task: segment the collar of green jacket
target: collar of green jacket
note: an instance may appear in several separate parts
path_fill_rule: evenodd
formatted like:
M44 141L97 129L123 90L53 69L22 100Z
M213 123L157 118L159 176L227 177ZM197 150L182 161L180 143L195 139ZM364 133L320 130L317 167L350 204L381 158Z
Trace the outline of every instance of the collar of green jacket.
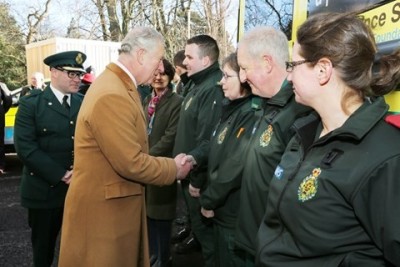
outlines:
M355 140L361 140L379 121L383 120L386 115L388 110L388 106L385 102L383 97L378 97L374 99L368 97L361 107L360 107L347 119L343 126L333 131L324 138L322 138L317 142L325 142L331 140L331 139L340 137L351 138ZM304 118L299 119L294 123L293 127L303 139L310 139L311 135L313 140L320 124L320 117L316 112L312 112L311 114Z
M196 84L198 84L206 80L208 76L212 73L219 73L219 74L221 77L219 78L222 78L222 72L220 70L219 64L220 63L216 62L215 63L211 65L205 69L196 73L189 77L189 79L193 81Z
M287 104L294 95L292 84L285 79L282 84L281 88L278 93L274 96L265 100L264 103L264 105L274 105L278 106L283 107Z

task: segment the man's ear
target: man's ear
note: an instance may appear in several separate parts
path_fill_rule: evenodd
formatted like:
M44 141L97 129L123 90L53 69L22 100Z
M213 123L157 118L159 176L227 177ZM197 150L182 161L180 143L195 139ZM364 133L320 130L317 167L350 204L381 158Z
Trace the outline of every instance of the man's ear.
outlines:
M273 58L269 55L265 54L267 55L263 55L262 58L263 63L261 63L265 66L268 73L272 71L273 63Z
M144 57L146 52L145 49L140 48L136 50L137 60L140 65L143 65L144 63Z
M320 85L325 85L330 79L332 75L333 69L333 65L330 59L324 57L324 58L319 59L316 65L315 66L315 70L317 71L317 75Z
M205 66L209 66L210 64L210 57L209 56L205 56L201 59L202 61L202 65Z

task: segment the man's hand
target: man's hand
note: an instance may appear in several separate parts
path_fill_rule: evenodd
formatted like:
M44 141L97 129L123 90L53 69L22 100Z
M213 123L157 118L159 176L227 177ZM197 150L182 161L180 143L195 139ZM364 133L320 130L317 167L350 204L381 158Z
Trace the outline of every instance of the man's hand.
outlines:
M204 217L209 218L213 218L214 216L214 211L212 210L207 210L202 207L201 209L201 213Z
M190 183L189 186L189 193L192 197L196 198L200 197L200 189L198 188L193 187Z
M192 164L192 169L196 164L197 166L197 163L193 156L191 155L185 155L185 157L183 159L184 162L188 162Z
M72 178L73 170L68 170L62 178L61 180L67 184L70 184Z
M193 166L190 160L187 159L186 154L182 153L181 153L174 158L176 165L178 171L176 176L178 180L180 180L186 178Z

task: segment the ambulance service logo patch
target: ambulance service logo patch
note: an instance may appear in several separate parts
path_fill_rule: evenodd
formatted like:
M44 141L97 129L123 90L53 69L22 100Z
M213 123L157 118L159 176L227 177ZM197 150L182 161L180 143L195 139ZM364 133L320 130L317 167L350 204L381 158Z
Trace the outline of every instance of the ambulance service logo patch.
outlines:
M228 128L229 127L225 127L220 133L218 136L217 142L218 144L222 144L225 138Z
M303 202L307 201L311 199L316 195L318 188L318 178L321 173L321 169L319 168L314 168L311 174L304 179L301 183L298 189L298 197L299 201Z
M263 147L267 147L269 144L271 140L273 133L273 129L272 125L269 125L267 129L264 131L260 137L260 146Z

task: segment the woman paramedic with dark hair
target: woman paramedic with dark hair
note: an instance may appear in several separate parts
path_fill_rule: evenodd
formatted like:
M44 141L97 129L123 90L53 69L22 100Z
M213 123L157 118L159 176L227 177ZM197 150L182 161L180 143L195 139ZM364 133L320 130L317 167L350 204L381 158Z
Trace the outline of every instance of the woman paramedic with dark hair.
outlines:
M356 15L330 13L310 17L299 29L293 51L293 62L287 62L288 80L292 82L297 102L312 107L316 112L294 123L296 134L289 143L271 182L266 213L258 233L257 266L283 266L287 267L332 266L400 266L400 129L386 122L388 107L382 96L395 88L400 79L400 50L380 59L380 73L372 74L372 67L377 51L373 33Z

